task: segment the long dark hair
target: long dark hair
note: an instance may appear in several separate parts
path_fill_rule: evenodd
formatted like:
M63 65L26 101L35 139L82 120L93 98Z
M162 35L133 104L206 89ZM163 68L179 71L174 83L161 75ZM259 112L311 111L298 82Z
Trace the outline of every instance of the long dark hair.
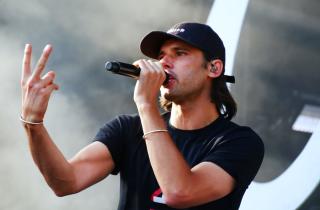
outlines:
M230 120L236 115L237 109L237 105L229 90L227 86L226 79L224 76L225 69L224 65L223 70L220 76L212 80L211 88L211 92L210 97L211 95L211 100L215 105L219 113L219 115L224 117L225 119ZM204 65L207 66L208 62L212 61L213 59L209 57L205 52L204 54ZM223 60L223 66L225 63Z

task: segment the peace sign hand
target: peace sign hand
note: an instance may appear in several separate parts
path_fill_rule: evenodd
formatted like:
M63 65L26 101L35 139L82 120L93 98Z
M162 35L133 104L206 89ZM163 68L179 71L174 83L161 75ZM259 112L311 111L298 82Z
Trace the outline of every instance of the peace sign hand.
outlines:
M58 90L58 85L54 83L55 76L55 72L50 71L41 77L41 75L44 69L50 54L52 50L52 46L48 45L44 48L43 52L34 70L32 72L30 67L31 63L32 47L29 43L25 47L22 68L22 76L21 80L22 98L22 110L21 117L25 120L31 122L40 122L43 120L45 113L47 109L49 99L51 94L54 90Z

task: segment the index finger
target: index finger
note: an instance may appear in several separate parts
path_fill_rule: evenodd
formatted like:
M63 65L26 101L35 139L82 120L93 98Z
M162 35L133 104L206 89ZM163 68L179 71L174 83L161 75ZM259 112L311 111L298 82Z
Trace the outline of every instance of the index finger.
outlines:
M137 60L131 64L135 65L133 66L139 67L139 63L141 62L141 59Z
M31 62L32 47L31 44L26 44L25 46L23 59L22 64L22 78L20 79L24 80L28 77L30 76L31 72L30 64Z
M49 57L52 50L52 46L50 45L46 45L46 47L45 47L41 56L40 59L39 59L35 69L33 72L32 77L32 79L38 79L36 80L40 79L41 74L43 71L47 62Z

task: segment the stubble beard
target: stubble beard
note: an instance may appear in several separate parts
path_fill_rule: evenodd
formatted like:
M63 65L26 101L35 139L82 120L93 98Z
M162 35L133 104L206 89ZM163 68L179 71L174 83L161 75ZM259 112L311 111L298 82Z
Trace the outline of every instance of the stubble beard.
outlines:
M159 98L160 105L164 110L169 111L171 110L172 104L172 103L179 104L180 101L183 100L184 96L183 96L184 94L182 93L178 93L181 91L175 90L171 90L171 92L165 92L161 91L161 94Z
M182 104L185 101L190 101L195 99L200 94L204 87L202 86L200 86L196 88L195 89L188 92L181 91L177 90L173 90L172 93L167 93L169 92L162 93L161 91L161 94L159 98L160 105L163 109L167 111L171 111L172 103L178 104Z

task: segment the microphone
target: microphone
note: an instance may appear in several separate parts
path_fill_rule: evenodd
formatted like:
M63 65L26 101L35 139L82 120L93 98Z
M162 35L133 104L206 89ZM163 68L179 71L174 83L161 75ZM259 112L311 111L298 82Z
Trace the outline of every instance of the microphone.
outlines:
M107 61L105 64L105 69L110 72L121 75L129 77L136 79L138 79L140 74L141 69L138 67L134 66L134 65L121 62L111 61ZM165 72L166 76L166 78L163 84L167 83L169 79L169 75Z

